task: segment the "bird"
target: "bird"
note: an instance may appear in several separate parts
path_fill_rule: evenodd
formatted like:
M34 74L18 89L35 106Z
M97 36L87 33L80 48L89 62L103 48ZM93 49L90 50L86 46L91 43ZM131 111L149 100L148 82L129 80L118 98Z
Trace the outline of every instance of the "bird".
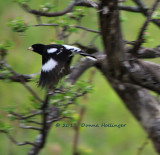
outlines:
M74 46L68 45L52 44L46 45L38 43L36 44L34 44L29 47L28 50L30 50L41 55L42 57L42 65L41 69L40 78L38 82L38 86L41 86L42 88L46 87L55 86L64 76L69 74L70 72L70 65L73 57L76 53L85 57L93 61L97 61L96 57L93 56L89 54L83 52L81 49Z

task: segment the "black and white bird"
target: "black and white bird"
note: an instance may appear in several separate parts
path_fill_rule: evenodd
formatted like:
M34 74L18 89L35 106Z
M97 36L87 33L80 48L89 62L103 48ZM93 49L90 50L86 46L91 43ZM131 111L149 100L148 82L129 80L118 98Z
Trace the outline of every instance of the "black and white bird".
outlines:
M37 44L33 44L32 46L28 48L30 50L42 55L42 64L40 77L38 85L42 87L47 87L51 85L55 86L59 81L62 77L70 73L70 66L73 55L77 53L93 61L97 61L97 59L93 56L89 54L82 52L83 51L79 48L73 46L67 45L50 44L50 45Z

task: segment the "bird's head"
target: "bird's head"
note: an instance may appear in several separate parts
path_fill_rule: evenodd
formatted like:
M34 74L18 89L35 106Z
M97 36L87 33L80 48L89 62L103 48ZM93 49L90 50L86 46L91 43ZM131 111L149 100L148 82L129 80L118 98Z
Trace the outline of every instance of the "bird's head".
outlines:
M45 45L41 44L34 44L27 49L35 52L41 55L42 55L42 53L45 47Z

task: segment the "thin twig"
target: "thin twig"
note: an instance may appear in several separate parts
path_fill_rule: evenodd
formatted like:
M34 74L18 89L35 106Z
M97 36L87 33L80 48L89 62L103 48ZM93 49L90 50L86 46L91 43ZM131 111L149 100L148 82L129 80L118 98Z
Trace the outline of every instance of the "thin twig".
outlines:
M24 78L21 79L20 77L20 81L25 88L39 101L41 103L44 101L42 100L41 100L34 90L22 79ZM8 68L9 71L10 69L10 71L14 76L18 76L18 72L17 74L9 65L5 63L4 66Z
M0 130L0 132L6 134L11 141L15 144L19 146L25 145L29 145L36 146L36 144L31 142L28 142L28 141L20 143L15 140L9 133L3 130Z
M28 82L32 80L36 75L39 75L39 73L31 74L21 74L17 73L17 75L13 75L6 77L9 79L13 82L21 82L22 78L24 82ZM5 73L1 73L0 75L0 79L3 79L1 80L5 79Z
M74 28L78 28L86 31L100 34L100 31L89 29L85 27L76 25L71 25L68 27ZM35 25L31 25L34 26L59 26L59 24L37 24Z
M42 125L42 123L35 121L29 121L29 120L26 122L35 124L39 125Z
M140 30L139 35L135 44L135 46L134 46L132 51L134 52L132 53L136 53L140 47L141 45L144 41L144 33L150 21L151 21L152 15L156 9L158 5L159 1L160 0L156 0L150 12L147 17L147 18L142 27Z
M120 10L132 12L141 13L141 9L137 7L133 6L128 6L120 5L119 8Z
M148 143L148 137L147 137L144 142L138 149L137 155L141 155L141 154L144 149L144 148Z
M45 144L46 140L46 137L48 132L47 123L48 113L47 108L48 110L49 98L50 94L49 91L51 90L47 89L46 96L45 95L45 100L42 106L43 113L42 118L42 125L43 123L42 128L42 132L41 130L42 137L42 141L40 147L43 148Z
M26 129L30 129L40 131L43 129L31 126L26 126L21 123L20 126L20 128Z
M32 114L27 116L23 116L19 114L12 112L9 113L17 117L17 119L22 120L30 118L35 116L38 115L42 114L42 111L38 111Z
M56 12L45 12L38 10L30 9L30 8L27 4L21 5L20 5L26 12L36 15L41 16L52 17L61 16L71 11L72 11L72 10L75 5L77 0L76 0L72 2L67 8L62 11Z
M149 10L141 0L133 0L138 6L141 11L140 11L144 16L148 16L148 10ZM152 19L151 21L159 27L160 27L160 20L158 19Z
M83 116L85 111L85 106L83 106L80 111L80 116L77 123L76 127L74 128L75 130L75 134L73 144L73 155L78 155L77 150L78 145L79 133L80 125L82 121Z

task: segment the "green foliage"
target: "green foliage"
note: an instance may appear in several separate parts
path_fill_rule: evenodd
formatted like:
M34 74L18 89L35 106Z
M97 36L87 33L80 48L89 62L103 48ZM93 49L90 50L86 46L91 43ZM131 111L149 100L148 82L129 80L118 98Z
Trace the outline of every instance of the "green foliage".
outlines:
M0 70L1 78L4 79L5 82L10 82L12 81L8 78L13 74L8 70L8 68L4 66L0 66Z
M13 0L16 2L22 5L24 5L30 2L32 0Z
M88 93L92 93L93 91L93 85L88 83L87 81L78 81L76 84L77 87L82 91L86 91Z
M8 114L8 117L10 121L12 121L16 120L15 116L11 115L13 114Z
M77 150L78 154L86 155L90 155L93 154L93 150L89 148L83 146L79 146L81 147L78 147L78 152Z
M151 34L149 32L145 32L144 35L145 42L151 42L155 40L151 38Z
M8 106L3 108L3 112L4 111L8 113L11 113L15 111L16 107L12 105L10 105Z
M81 18L85 16L86 14L86 9L82 7L77 7L79 6L75 7L74 6L73 12L69 13L67 13L67 15L62 16L55 18L52 19L48 21L48 23L52 23L57 24L61 27L64 28L64 27L66 28L66 32L73 33L78 31L79 29L74 26L75 25L75 21L78 22L76 21L80 22Z
M60 40L50 39L50 42L54 44L58 44L63 45L64 44L64 40Z
M18 17L15 19L9 19L8 22L8 26L12 28L11 29L15 32L25 32L28 28L29 27L27 23L25 23L25 21L21 18L23 17Z
M120 16L120 21L123 22L127 21L127 17L123 15Z
M62 92L58 93L55 93L54 96L51 97L51 101L50 103L55 105L58 106L62 104L63 101L63 105L68 104L72 104L72 102L76 103L75 100L79 97L85 95L86 93L90 93L93 92L93 86L88 84L88 82L84 81L78 81L76 84L72 85L69 83L64 83L63 86Z
M37 103L37 99L33 96L29 96L30 103L31 107L29 107L31 111L32 109L33 111L33 107L35 109L39 109L40 108L40 104Z
M86 15L87 15L86 8L81 7L77 6L75 8L74 6L73 12L67 14L69 18L76 20L79 20Z
M0 121L0 130L3 130L5 132L11 132L9 131L13 129L13 127L12 126L2 121Z
M9 132L12 128L13 130L13 127L7 123L3 121L5 120L2 119L2 116L0 116L0 130L4 131L5 132Z
M159 9L153 13L152 18L155 19L160 19L160 9Z
M29 80L32 82L37 83L40 77L40 74L38 74L34 76L35 77Z
M62 113L62 116L67 117L72 117L75 113L75 111L73 110L65 110L67 111L62 111L61 115Z
M9 78L12 74L10 71L1 69L0 72L2 80L3 78L5 82L11 82L11 80Z
M4 50L8 50L12 48L13 48L14 43L13 42L9 40L6 40L2 43L0 43L0 52Z
M52 3L47 2L42 5L40 5L40 10L44 12L48 12L52 10L50 9L54 9L56 7L51 4Z
M84 117L83 121L94 122L98 123L102 121L112 120L117 121L121 120L127 122L127 128L123 128L123 130L92 128L93 129L85 129L80 135L80 145L87 145L94 149L92 155L101 154L117 154L122 155L127 154L135 154L136 150L135 148L139 148L143 142L146 135L139 125L126 109L112 89L106 82L100 74L96 72L96 80L94 81L95 87L95 93L91 94L87 102L87 110ZM52 28L51 32L49 28L38 28L34 31L27 31L27 36L23 39L19 36L13 36L12 33L7 32L8 30L4 24L4 20L8 15L8 11L6 11L6 6L1 9L2 14L1 23L2 28L1 31L2 36L6 36L6 34L9 34L8 38L12 38L17 45L21 42L21 46L17 46L16 45L14 56L10 54L7 59L14 66L17 71L22 72L26 67L25 62L29 60L32 64L37 57L33 55L31 59L25 57L23 52L24 50L24 46L30 44L35 41L41 42L49 38L54 37L54 43L64 44L63 40L57 41L53 30ZM5 84L1 81L0 85L1 89L0 95L1 101L1 106L7 106L12 103L9 101L11 100L13 104L19 104L16 110L21 108L25 108L24 104L31 104L28 101L28 96L22 88L18 89L17 84L11 84L9 85ZM56 143L63 147L60 154L67 155L71 154L71 144L69 141L73 134L69 132L65 129L53 128L50 134L47 146L51 145L52 146ZM127 40L135 40L137 36L139 29L143 22L144 18L138 14L128 13L124 13L128 20L128 22L123 22L122 28L123 28ZM149 44L145 44L149 47L156 47L159 43L159 29L154 26L150 23L150 28L146 31L150 31L150 36L154 36L154 41ZM81 22L82 26L90 27L96 29L97 24L95 21L97 12L93 13L91 8L90 16L83 20ZM35 131L28 132L22 130L18 130L14 136L20 135L21 139L35 138ZM8 149L9 144L7 138L5 138L1 135L0 147L2 154L9 154ZM28 146L18 147L13 145L11 150L13 154L25 154L28 150ZM145 147L143 154L148 155L152 154L156 155L156 153L153 149L151 142L150 142L149 146ZM76 34L79 41L87 45L89 40L91 39L91 35L85 35L85 38L81 38L81 33ZM7 5L5 6L13 5L10 0L1 1L1 7ZM69 26L76 25L74 18L66 17L69 22ZM48 146L41 154L53 154ZM77 113L68 112L66 115L73 117L78 117ZM11 10L19 14L23 13L17 9L14 5ZM35 68L30 65L29 70L31 72L36 72ZM87 150L83 147L78 150L83 154ZM29 1L19 0L15 0L21 2L21 4L25 4ZM38 5L39 1L34 1L36 5L31 7L33 8ZM60 6L56 9L61 10L65 6ZM101 47L101 44L96 42L97 47ZM128 0L126 5L129 5L131 0ZM52 18L56 20L55 21L59 20L59 17L56 18ZM87 79L88 73L83 77ZM27 121L23 119L22 123L26 123ZM65 5L70 1L64 1ZM34 98L30 100L34 103ZM10 119L15 119L9 115ZM76 38L70 38L71 41ZM34 65L39 68L38 64ZM158 64L160 59L157 59ZM45 21L47 19L42 17ZM147 1L151 3L153 1ZM132 5L136 5L133 2ZM95 18L90 18L91 16Z
M78 122L80 115L79 117L79 113L78 115L75 111L75 113L71 113L73 114L69 117L71 117L70 121L73 123L77 123L77 120Z

